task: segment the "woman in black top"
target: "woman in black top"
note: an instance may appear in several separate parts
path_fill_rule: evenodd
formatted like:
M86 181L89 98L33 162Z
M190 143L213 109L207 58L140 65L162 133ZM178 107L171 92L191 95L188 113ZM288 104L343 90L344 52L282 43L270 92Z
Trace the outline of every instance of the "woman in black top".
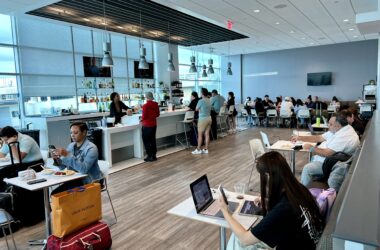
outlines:
M198 93L194 91L191 94L191 101L189 105L188 106L189 110L195 111L194 114L194 119L198 119L198 111L196 111L196 107L199 100Z
M121 100L120 102L120 97L118 93L117 92L113 92L110 96L111 101L112 101L110 105L110 117L115 117L115 124L120 123L121 121L121 117L127 114L125 113L127 112L123 112L123 110L127 111L129 108L129 107L125 105Z
M233 92L228 92L227 110L228 114L229 112L230 106L232 106L233 104L234 108L233 111L231 115L229 115L230 123L230 132L236 132L236 117L237 113L235 105L235 97Z
M229 242L227 249L232 246L236 249L244 249L244 246L249 246L253 245L257 247L283 249L315 249L323 230L324 224L316 202L308 189L301 184L293 175L285 158L279 152L273 151L264 154L257 159L256 168L260 175L261 194L261 198L255 201L256 205L262 208L263 219L255 226L247 231L233 218L220 194L218 201L225 219L227 220L233 233Z

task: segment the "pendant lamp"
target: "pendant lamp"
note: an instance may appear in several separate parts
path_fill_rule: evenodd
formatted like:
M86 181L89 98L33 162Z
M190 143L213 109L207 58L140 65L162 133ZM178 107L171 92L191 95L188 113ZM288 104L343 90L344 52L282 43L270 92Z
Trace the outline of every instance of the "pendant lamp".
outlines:
M111 56L111 47L110 36L108 41L107 31L106 14L106 9L105 0L103 0L103 9L104 19L103 19L105 31L105 40L103 43L103 52L102 67L113 67L113 60Z
M141 10L140 13L140 37L141 35L140 44L140 58L138 66L138 69L149 69L149 65L146 60L146 48L144 48L144 45L142 39L143 39L142 30L142 23L141 18L142 20L141 14Z
M231 66L232 68L232 64L229 60L227 67L227 75L232 75L232 71ZM228 47L228 59L230 59L230 42L229 40Z
M176 70L175 69L173 62L173 55L170 51L170 37L171 39L170 34L170 24L168 21L168 33L169 47L168 45L169 50L168 55L168 66L167 70L172 72Z
M195 65L196 58L194 57L196 56L192 56L190 57L191 65L189 71L189 73L197 73L197 69Z
M212 55L213 51L213 47L212 49L210 45L210 57L211 57L208 61L209 69L208 67L207 74L214 74L213 63Z

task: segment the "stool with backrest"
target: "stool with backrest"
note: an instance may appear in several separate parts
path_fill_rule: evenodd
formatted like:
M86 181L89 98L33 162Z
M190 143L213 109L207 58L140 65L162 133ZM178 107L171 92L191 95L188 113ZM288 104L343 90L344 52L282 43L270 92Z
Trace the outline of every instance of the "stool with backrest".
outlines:
M256 159L265 153L265 150L263 145L260 139L253 139L249 141L250 148L252 156L253 162L251 170L249 179L247 185L249 187L253 171L256 165Z
M216 118L217 118L217 120L218 130L219 130L221 134L225 132L228 128L227 129L226 116L226 108L225 106L221 106L218 114Z
M187 126L189 126L193 124L194 116L194 111L186 111L184 118L185 119L176 123L176 143L178 142L183 146L184 146L183 141L181 134L179 134L178 129L178 125L181 125L182 123L184 134L184 138L186 143L186 147L188 148L190 147L189 140L187 134Z
M117 216L108 190L108 183L109 169L110 167L108 162L103 160L98 160L98 164L101 172L102 172L104 182L101 189L101 192L106 192L109 199L112 210L114 215L115 221L114 223L113 223L109 225L113 225L117 223Z
M7 228L9 231L9 235L10 233L13 242L14 248L17 250L17 246L16 245L11 227L11 225L14 221L12 217L6 210L2 209L0 209L0 226L2 230L6 242L7 248L8 250L10 249L9 246L7 237L5 229Z

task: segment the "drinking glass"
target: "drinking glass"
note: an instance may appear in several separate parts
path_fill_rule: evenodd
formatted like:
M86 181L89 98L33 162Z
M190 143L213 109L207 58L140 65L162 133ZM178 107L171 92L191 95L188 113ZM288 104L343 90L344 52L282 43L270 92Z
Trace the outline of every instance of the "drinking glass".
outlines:
M234 185L234 189L237 194L238 194L237 197L239 199L243 199L244 197L244 196L246 189L246 184L244 183L237 183Z

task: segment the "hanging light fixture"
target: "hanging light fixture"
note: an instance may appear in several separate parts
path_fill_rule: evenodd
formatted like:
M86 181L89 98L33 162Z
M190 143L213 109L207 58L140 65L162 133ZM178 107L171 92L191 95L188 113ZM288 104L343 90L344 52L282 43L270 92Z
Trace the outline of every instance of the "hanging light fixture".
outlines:
M168 32L169 40L169 44L168 49L169 47L168 58L168 66L167 70L170 71L175 71L175 68L173 62L173 55L170 51L170 24L168 21Z
M232 64L229 60L227 67L227 75L231 75L233 74L231 69L232 65ZM228 58L230 61L230 42L229 40L228 47Z
M149 69L149 65L146 60L145 55L146 57L146 48L144 48L144 45L142 39L143 39L142 30L142 25L141 18L142 20L141 13L141 9L140 12L140 37L141 35L140 44L140 58L138 66L138 69Z
M197 73L197 67L195 65L196 60L194 50L192 47L192 56L190 58L191 65L189 71L189 73ZM191 48L192 46L192 29L191 31Z
M203 63L202 70L203 68L202 77L204 78L208 76L206 72L207 66L204 64ZM202 47L202 60L204 63L204 52Z
M111 46L110 37L111 36L107 36L107 30L106 15L106 9L105 0L103 0L103 9L104 19L103 19L105 30L105 41L103 41L103 52L102 67L113 67L113 60L111 56ZM108 38L106 37L109 37L109 41L108 42Z
M212 55L213 51L213 49L210 45L210 59L208 61L209 69L208 67L207 74L214 74L213 63Z

